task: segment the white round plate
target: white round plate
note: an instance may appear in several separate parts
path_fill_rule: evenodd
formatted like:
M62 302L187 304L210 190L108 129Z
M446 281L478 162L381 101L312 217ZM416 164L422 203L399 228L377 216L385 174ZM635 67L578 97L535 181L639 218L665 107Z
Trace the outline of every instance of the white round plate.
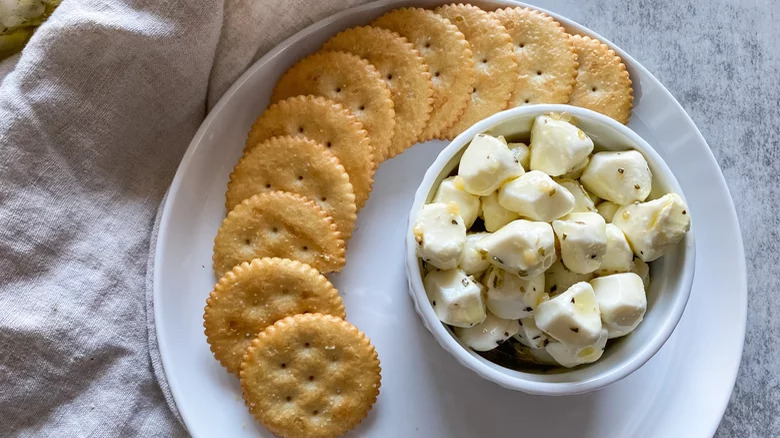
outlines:
M420 144L382 165L377 173L372 196L360 214L343 273L330 277L344 298L348 319L372 338L383 367L381 394L372 412L350 436L456 437L537 435L552 437L712 437L724 411L736 377L744 339L747 294L744 253L736 214L725 181L703 137L675 99L646 69L616 47L634 80L635 109L629 126L649 142L668 163L686 194L696 229L696 275L690 300L678 328L660 352L637 372L601 391L570 397L533 396L501 388L460 365L434 341L414 310L404 272L406 223L413 196L425 171L446 143L437 141ZM273 436L251 418L241 399L239 383L213 359L202 331L202 309L215 281L211 268L212 242L224 214L224 194L229 173L240 156L249 127L267 105L274 82L292 63L319 48L328 37L346 28L367 23L389 9L410 3L402 1L380 1L344 11L306 28L268 53L237 80L207 117L184 156L168 194L160 224L154 263L154 316L164 371L181 415L192 436L268 437ZM571 31L601 37L567 19L551 13ZM475 2L486 8L519 4L507 1ZM435 2L419 0L418 5L431 7Z

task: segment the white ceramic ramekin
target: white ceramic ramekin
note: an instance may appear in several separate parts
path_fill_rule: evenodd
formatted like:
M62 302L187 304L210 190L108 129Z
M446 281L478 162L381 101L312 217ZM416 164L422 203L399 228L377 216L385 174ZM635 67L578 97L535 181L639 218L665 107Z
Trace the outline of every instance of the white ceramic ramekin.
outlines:
M597 390L626 377L647 362L666 342L680 320L689 297L693 281L695 256L693 228L676 248L651 264L651 283L647 292L648 308L644 319L637 329L628 336L611 341L601 359L594 363L571 369L562 369L552 373L513 370L489 361L463 345L453 334L450 329L438 320L428 299L422 281L422 268L416 253L416 244L412 230L417 213L434 195L439 183L457 167L462 152L476 134L483 133L513 137L528 137L533 119L540 114L565 112L573 117L573 122L593 139L597 150L638 150L644 155L653 174L653 191L650 198L668 192L674 192L684 196L678 183L671 171L652 147L632 130L608 117L586 109L565 105L530 105L507 110L480 121L457 137L442 151L426 173L416 193L410 216L406 240L406 268L411 294L417 311L425 325L443 348L453 355L456 360L484 378L507 388L534 394L555 395L569 395Z

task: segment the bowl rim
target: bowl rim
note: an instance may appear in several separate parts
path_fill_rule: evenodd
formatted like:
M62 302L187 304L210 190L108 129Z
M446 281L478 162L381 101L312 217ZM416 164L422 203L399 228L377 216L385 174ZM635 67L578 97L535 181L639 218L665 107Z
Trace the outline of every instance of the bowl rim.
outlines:
M591 110L564 104L537 104L512 108L495 114L476 123L456 137L442 150L426 172L417 190L410 210L406 236L406 273L411 296L416 310L424 325L443 349L450 353L459 363L475 372L483 378L494 382L506 388L539 395L574 395L601 389L626 377L638 369L653 357L667 341L680 321L690 296L695 272L694 224L691 220L691 229L684 238L681 276L671 309L648 343L631 354L613 368L591 379L575 382L549 382L529 380L523 377L525 373L496 365L503 370L492 368L479 360L475 355L460 344L438 319L428 301L419 270L413 229L416 215L429 196L434 184L447 164L466 146L475 135L486 131L510 119L522 116L565 112L577 119L588 119L628 138L643 155L659 167L666 185L685 200L684 194L674 174L655 149L633 130L609 117ZM506 372L518 373L514 377Z

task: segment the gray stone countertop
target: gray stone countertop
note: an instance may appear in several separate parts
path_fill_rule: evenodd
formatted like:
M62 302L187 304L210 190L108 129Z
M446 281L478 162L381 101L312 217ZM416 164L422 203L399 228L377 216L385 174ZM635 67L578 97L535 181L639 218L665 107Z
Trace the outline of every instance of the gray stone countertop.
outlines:
M721 168L733 196L743 235L746 256L749 299L746 340L739 375L728 407L715 437L780 437L780 268L780 216L775 205L780 199L780 101L780 2L773 0L754 0L741 2L734 0L644 0L620 1L586 0L576 3L556 0L551 3L551 9L581 23L609 39L629 53L653 73L671 92L690 115L708 142Z

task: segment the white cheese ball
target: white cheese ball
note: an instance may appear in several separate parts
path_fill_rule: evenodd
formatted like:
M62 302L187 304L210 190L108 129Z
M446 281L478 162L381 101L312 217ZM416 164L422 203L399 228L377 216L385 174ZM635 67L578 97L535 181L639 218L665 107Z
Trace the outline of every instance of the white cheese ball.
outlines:
M574 285L563 293L540 304L536 310L534 317L538 327L553 338L566 344L583 347L592 345L598 341L602 328L601 317L593 289L589 283L581 282Z
M558 342L551 342L545 347L545 351L560 365L568 368L572 368L583 364L592 363L598 360L602 356L605 349L608 338L608 330L602 329L596 342L592 345L582 347L570 345Z
M572 212L596 212L597 210L590 196L579 182L569 179L561 179L556 181L568 190L574 197L574 207Z
M477 247L477 242L483 238L490 235L490 233L482 232L478 233L471 233L467 234L465 244L461 256L459 266L467 275L479 276L488 269L491 265L487 258L486 254L479 251Z
M458 213L458 204L452 203L435 203L424 205L417 216L413 231L417 244L417 255L426 262L440 269L454 269L457 265L466 240L466 228L461 217Z
M476 351L488 351L493 349L517 333L520 328L518 320L503 319L488 312L484 321L470 328L464 328L456 327L454 330L456 336L468 347Z
M491 264L514 274L522 276L535 276L541 274L553 264L556 258L555 249L555 239L552 228L549 224L542 222L534 222L520 219L511 222L497 231L477 242L478 249L486 254Z
M499 268L492 267L488 272L483 280L486 290L486 304L489 311L502 318L513 319L519 319L533 315L534 310L542 302L549 298L544 291L544 274L527 277L521 277L507 272Z
M656 200L624 206L617 210L612 222L623 231L634 253L645 262L650 262L659 258L669 249L673 247L681 241L690 228L690 217L687 206L680 196L674 193L669 193Z
M560 260L557 260L545 273L545 292L552 296L555 296L566 291L573 285L580 282L588 282L594 277L594 273L580 274L573 272L566 268Z
M602 321L607 330L610 339L624 336L633 331L643 319L647 306L646 296L642 279L634 273L621 273L595 278L590 283L594 291L600 312Z
M459 181L456 182L456 177L450 177L443 180L439 186L433 200L434 203L445 203L453 202L457 204L459 208L459 215L463 218L466 228L470 228L473 224L478 215L480 207L480 201L479 197L471 194L463 190L462 183L458 184Z
M484 134L477 134L462 155L457 174L462 178L464 190L472 194L482 196L488 195L494 191L506 181L521 175L524 171L506 144L497 138Z
M481 203L480 216L483 220L486 230L490 232L494 232L509 223L519 218L519 214L506 209L499 204L497 192L494 192L489 195L480 198Z
M520 343L532 349L540 349L545 347L550 342L550 338L542 331L537 326L533 317L527 317L519 320L520 330L514 337Z
M604 275L632 271L634 255L622 230L613 224L606 224L607 246L606 253L602 258L600 268L595 272L599 275Z
M602 259L606 253L607 247L606 224L603 218L597 213L573 213L560 220L554 221L552 225L559 242L562 260L564 265L573 272L581 274L587 274L595 271L600 268Z
M544 173L539 171L531 171L501 186L498 192L498 201L501 206L524 217L538 221L549 222L570 213L573 209L575 204L575 198L567 189L557 183Z
M541 115L536 117L531 130L530 153L530 169L541 171L552 176L560 176L570 171L587 158L594 148L593 141L580 129L567 121L557 120L545 115Z
M615 213L620 206L620 205L614 203L609 201L601 201L596 207L599 214L604 218L607 223L611 223Z
M525 143L517 142L508 143L508 147L524 170L528 170L530 161L530 149Z
M647 163L643 155L636 150L617 152L598 152L592 156L588 165L581 176L580 181L586 189L599 197L621 205L626 205L638 201L644 201L651 192L652 176Z
M446 324L458 327L471 327L484 321L486 314L486 307L483 299L484 289L482 285L476 282L469 276L459 269L436 271L429 272L424 279L424 286L429 300L433 309L439 320Z

